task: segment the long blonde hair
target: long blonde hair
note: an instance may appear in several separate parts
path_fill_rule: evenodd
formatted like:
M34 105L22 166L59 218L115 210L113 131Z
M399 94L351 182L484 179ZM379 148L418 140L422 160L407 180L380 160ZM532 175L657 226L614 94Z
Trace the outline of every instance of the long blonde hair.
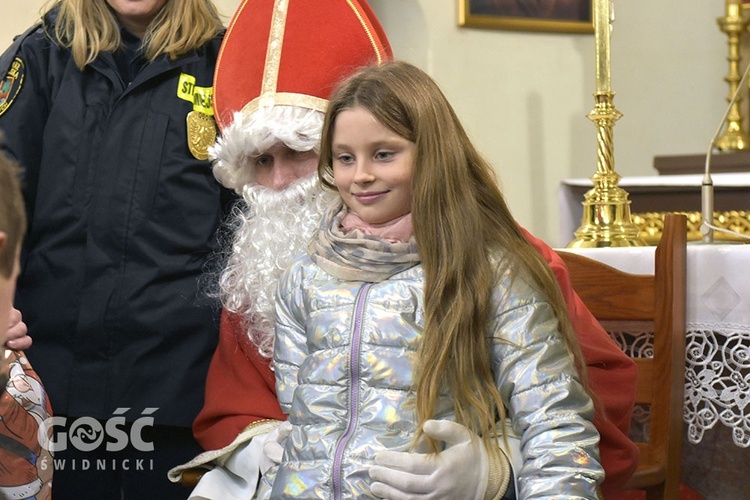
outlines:
M559 286L550 268L524 237L511 214L497 184L492 168L473 146L449 103L435 82L423 71L405 62L394 61L362 69L343 83L331 98L323 129L319 170L320 181L333 190L331 143L335 118L341 111L357 106L365 108L387 127L416 145L412 209L414 231L425 275L425 325L415 369L416 408L419 427L417 438L423 435L422 426L426 420L433 417L439 393L447 389L452 396L456 420L483 437L489 451L498 450L489 444L498 434L497 420L504 421L504 407L492 375L490 350L492 340L487 328L492 317L491 302L494 287L493 256L500 251L515 265L524 267L554 309L564 338L573 356L585 387L585 365ZM436 451L436 443L429 440Z
M150 24L143 39L146 60L152 61L165 53L174 60L204 45L224 28L217 10L211 0L168 0L164 6ZM47 12L59 6L59 14L52 35L62 46L70 49L77 66L81 69L95 60L101 52L116 51L122 43L115 13L104 0L49 0Z

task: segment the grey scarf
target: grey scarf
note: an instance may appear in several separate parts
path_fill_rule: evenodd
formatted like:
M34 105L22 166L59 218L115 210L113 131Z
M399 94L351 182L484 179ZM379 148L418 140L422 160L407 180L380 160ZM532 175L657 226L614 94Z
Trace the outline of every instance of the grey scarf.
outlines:
M339 279L350 281L381 282L398 273L417 265L420 261L418 256L416 242L413 237L406 243L391 243L376 236L366 235L356 230L344 234L341 225L341 221L348 209L340 199L329 207L322 219L319 230L308 246L308 253L312 260L324 271Z

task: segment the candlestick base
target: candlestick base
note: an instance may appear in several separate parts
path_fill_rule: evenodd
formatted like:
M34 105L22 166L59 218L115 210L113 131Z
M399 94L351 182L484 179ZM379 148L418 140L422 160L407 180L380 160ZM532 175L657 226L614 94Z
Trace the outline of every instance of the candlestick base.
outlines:
M595 186L584 195L582 224L575 232L575 237L566 247L571 248L633 247L646 246L645 242L639 236L640 230L632 221L628 193L617 185L617 179L597 183L595 178Z
M748 149L750 145L750 137L740 129L738 130L727 130L716 142L716 147L721 151L742 151Z

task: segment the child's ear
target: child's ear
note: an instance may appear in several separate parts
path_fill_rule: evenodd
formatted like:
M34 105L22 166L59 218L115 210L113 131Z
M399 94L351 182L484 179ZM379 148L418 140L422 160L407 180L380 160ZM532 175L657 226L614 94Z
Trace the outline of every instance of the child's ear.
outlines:
M0 231L0 250L2 250L6 244L8 239L7 233Z

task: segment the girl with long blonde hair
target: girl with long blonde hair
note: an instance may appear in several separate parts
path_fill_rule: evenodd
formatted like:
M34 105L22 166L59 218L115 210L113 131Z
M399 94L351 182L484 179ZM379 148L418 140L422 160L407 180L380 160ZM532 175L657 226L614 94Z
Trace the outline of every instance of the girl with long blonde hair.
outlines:
M369 497L406 498L412 494L391 452L439 452L452 442L450 420L469 430L469 440L476 461L462 465L468 471L489 459L489 477L479 474L480 488L467 490L467 498L499 498L513 492L506 460L508 436L518 436L522 454L510 457L518 497L594 498L604 475L598 457L598 434L592 423L594 407L586 386L584 364L559 288L550 269L525 238L508 209L487 161L476 151L443 93L427 74L406 62L390 62L360 70L337 89L330 101L322 134L319 174L324 184L340 193L340 201L329 210L307 252L282 276L277 301L276 377L279 400L293 427L273 487L273 497L312 498L329 489L334 497ZM430 478L428 493L439 496L441 478Z

